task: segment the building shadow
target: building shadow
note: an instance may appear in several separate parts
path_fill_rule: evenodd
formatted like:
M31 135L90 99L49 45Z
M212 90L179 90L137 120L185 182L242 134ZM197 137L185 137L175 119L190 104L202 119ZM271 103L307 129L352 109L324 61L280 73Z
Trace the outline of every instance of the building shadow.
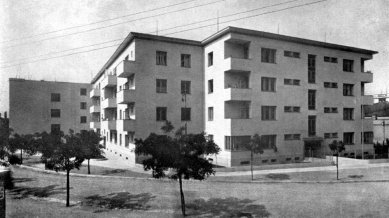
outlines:
M290 178L291 177L287 174L268 174L267 173L266 178L274 180L289 180Z
M197 217L224 217L228 218L237 217L248 217L246 218L255 217L268 217L271 215L266 209L265 205L254 204L254 201L249 199L227 198L212 198L208 200L198 199L186 205L186 211L188 216Z
M82 200L81 205L82 206L90 207L95 208L100 208L93 212L103 212L109 210L116 209L139 210L147 210L151 207L147 203L152 199L156 197L148 193L134 194L127 192L119 192L117 193L112 193L104 196L100 195L94 195L86 197Z
M42 187L15 187L14 189L10 190L10 193L14 199L22 199L33 196L42 198L57 194L65 193L66 189L67 188L57 188L57 185L48 185L50 186Z
M114 169L112 170L105 170L100 174L105 175L116 174L120 173L124 173L127 171L123 169Z
M34 181L37 179L31 178L24 178L18 177L20 178L13 178L13 182L15 183L19 183L28 182Z

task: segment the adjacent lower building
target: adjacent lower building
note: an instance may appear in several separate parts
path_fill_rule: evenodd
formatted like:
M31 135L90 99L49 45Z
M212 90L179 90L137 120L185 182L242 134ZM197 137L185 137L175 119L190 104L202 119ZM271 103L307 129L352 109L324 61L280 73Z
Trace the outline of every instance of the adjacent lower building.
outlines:
M138 33L131 33L121 44L92 81L91 100L91 128L101 132L104 137L107 148L119 153L132 162L138 162L134 151L134 138L146 138L151 132L162 133L160 129L167 119L177 128L187 126L188 133L205 131L221 148L220 154L210 158L215 164L229 167L250 164L250 154L245 147L253 134L260 134L265 150L264 154L254 156L254 164L283 163L299 161L306 157L319 157L330 153L328 144L334 140L342 140L347 146L342 156L352 156L363 153L373 153L373 120L364 118L364 106L373 104L373 97L364 94L365 84L373 82L373 74L365 69L365 62L371 59L375 51L234 27L228 27L201 41L196 41Z
M55 132L62 131L66 134L71 129L77 132L84 130L89 130L89 111L90 99L88 95L90 90L90 84L86 83L70 83L66 82L40 81L9 78L9 126L13 129L13 133L22 134L33 134L39 132Z

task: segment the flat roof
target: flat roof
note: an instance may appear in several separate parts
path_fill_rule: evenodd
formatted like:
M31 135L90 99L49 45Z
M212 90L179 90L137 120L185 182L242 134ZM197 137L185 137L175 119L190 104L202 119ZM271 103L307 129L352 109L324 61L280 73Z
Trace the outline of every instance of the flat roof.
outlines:
M94 77L91 82L92 84L96 82L101 75L104 74L106 68L107 69L127 47L135 38L149 40L155 41L168 42L177 44L181 44L201 47L202 45L200 41L190 40L178 38L161 36L149 34L134 32L130 32L128 35L115 51L112 55L100 70Z
M307 39L278 34L260 31L254 30L235 27L229 26L203 40L202 42L203 46L208 44L229 33L236 33L246 35L256 36L271 39L296 43L326 48L333 49L350 52L354 52L359 53L373 55L379 53L376 51L370 50L353 47L336 44L318 41Z
M105 70L116 60L132 41L136 38L155 41L168 42L172 43L203 47L212 42L227 34L232 33L255 36L277 40L302 44L344 51L351 52L366 54L370 55L377 54L377 51L370 50L347 46L337 44L329 43L307 39L283 35L260 31L229 26L214 34L201 41L190 40L178 38L161 36L149 34L134 32L130 32L124 40L118 47L112 55L99 71L94 77L91 82L92 84L96 82L101 75L104 74Z
M88 85L89 87L90 83L86 83L72 82L56 81L39 80L34 80L19 78L9 78L9 81L26 82L33 82L40 83L38 82L53 83L67 83L83 85Z

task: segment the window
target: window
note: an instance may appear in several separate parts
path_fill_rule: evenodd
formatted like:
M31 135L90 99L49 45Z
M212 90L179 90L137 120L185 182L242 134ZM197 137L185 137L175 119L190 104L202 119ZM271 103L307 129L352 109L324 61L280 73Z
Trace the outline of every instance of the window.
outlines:
M261 138L261 145L262 145L264 149L268 149L273 148L276 146L276 135L262 135Z
M229 150L233 151L240 150L247 150L246 147L246 145L250 143L251 137L252 136L225 136L225 150Z
M331 137L331 133L324 133L324 138L330 138Z
M350 145L354 144L354 132L346 132L344 133L343 134L343 141L345 145Z
M80 119L80 123L87 123L87 117L85 116L81 116Z
M167 119L167 107L157 107L156 110L156 121L166 121Z
M213 107L208 107L208 121L213 121L214 115L213 111Z
M55 134L59 134L61 130L60 128L60 124L51 124L51 133Z
M333 138L338 138L338 133L332 133L331 136Z
M276 106L262 106L261 109L261 114L262 120L276 120Z
M293 81L293 85L299 86L300 84L300 80L294 79Z
M324 133L324 138L328 139L329 138L338 138L338 133Z
M184 121L190 121L191 119L191 108L181 108L181 120Z
M156 82L156 92L159 93L167 93L167 80L165 79L157 79Z
M243 119L249 119L250 108L249 105L243 105L245 106L241 106L240 109L240 117L238 118Z
M167 64L167 52L163 51L156 51L156 65L161 65L166 66Z
M368 144L373 144L373 132L364 132L363 135L363 139L360 139L364 141L362 142Z
M61 114L60 111L61 113L60 109L51 109L51 117L54 118L59 118Z
M338 84L334 82L324 82L324 87L327 88L338 88Z
M308 135L311 136L315 136L316 134L316 116L308 116Z
M314 55L308 55L308 83L315 83L315 78L316 62L316 56Z
M58 93L51 93L51 102L60 102L60 94Z
M353 65L354 61L353 60L343 59L343 71L348 72L353 72Z
M360 66L361 72L365 72L365 59L361 58L360 62Z
M353 89L354 85L352 84L343 84L343 96L353 96Z
M338 113L338 109L335 107L324 107L324 113Z
M87 103L85 102L80 102L80 109L86 109L87 107Z
M207 137L208 141L213 141L214 139L214 135L210 134L208 134Z
M119 145L122 145L122 134L119 134Z
M181 67L190 68L191 66L191 55L189 54L181 54Z
M324 56L324 62L334 63L338 63L337 58L336 57L332 57Z
M296 106L285 106L284 108L284 112L300 112L300 107Z
M208 80L208 93L213 93L213 80L211 79L212 80Z
M291 79L284 79L284 84L287 85L292 85L293 84L293 80Z
M284 140L300 140L300 134L285 134L284 136Z
M261 80L261 90L264 91L275 92L276 78L262 77Z
M316 90L308 90L308 109L311 110L315 110L316 96Z
M191 81L181 81L181 94L190 94L191 92Z
M288 51L284 51L284 55L285 57L300 58L300 53L298 52Z
M209 52L208 55L208 66L212 66L213 64L213 52Z
M276 63L276 49L262 48L261 49L261 62L268 63Z
M86 96L87 94L87 89L85 88L81 88L80 91L80 95L82 96Z
M354 116L353 114L354 110L353 108L344 108L343 111L343 120L353 120Z

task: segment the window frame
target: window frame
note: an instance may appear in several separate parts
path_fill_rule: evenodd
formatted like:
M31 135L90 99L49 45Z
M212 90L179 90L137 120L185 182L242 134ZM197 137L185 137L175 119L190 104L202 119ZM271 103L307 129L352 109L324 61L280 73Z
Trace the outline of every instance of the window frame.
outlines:
M167 119L167 107L156 107L156 121L166 121Z
M191 81L181 80L181 94L191 94Z
M191 68L191 54L181 54L181 67L186 68Z
M156 65L163 66L167 66L167 53L168 52L164 51L157 50L156 53Z
M156 79L156 93L167 93L167 79Z
M266 48L261 48L261 62L264 63L269 63L276 64L276 57L277 51L276 49Z
M189 107L183 107L185 108L181 108L181 121L191 121L191 108Z
M261 120L264 121L275 121L276 119L276 108L278 107L274 106L261 106Z

